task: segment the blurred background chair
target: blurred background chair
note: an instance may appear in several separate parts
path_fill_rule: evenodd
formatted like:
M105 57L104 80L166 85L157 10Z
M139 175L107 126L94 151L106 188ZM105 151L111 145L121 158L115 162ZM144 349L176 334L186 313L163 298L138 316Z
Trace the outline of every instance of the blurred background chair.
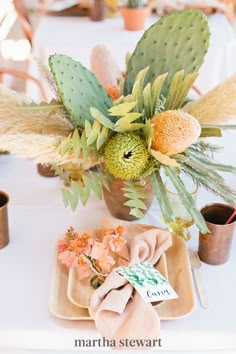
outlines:
M1 3L0 8L0 83L10 88L18 91L25 92L26 84L27 81L31 81L36 88L37 85L37 90L41 99L46 100L46 96L41 84L40 81L27 73L31 56L32 45L34 33L34 29L31 20L31 15L26 4L25 0L0 0Z
M33 29L29 16L29 12L25 4L24 0L13 0L13 4L20 24L23 32L25 36L28 40L29 41L31 46L32 46L33 34Z
M38 87L40 94L41 98L45 101L47 100L47 98L44 90L39 80L38 80L32 76L24 72L19 71L11 69L3 68L0 67L0 83L3 83L3 77L4 75L8 75L19 78L25 81L28 80L32 81Z

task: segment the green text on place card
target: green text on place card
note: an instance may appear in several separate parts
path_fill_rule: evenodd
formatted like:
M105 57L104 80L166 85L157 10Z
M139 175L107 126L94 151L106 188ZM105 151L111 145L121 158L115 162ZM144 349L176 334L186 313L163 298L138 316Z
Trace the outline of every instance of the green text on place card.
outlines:
M150 302L166 300L178 298L178 296L168 282L162 275L151 263L147 262L141 263L126 267L118 267L116 270L117 273L125 277L138 292L145 302Z

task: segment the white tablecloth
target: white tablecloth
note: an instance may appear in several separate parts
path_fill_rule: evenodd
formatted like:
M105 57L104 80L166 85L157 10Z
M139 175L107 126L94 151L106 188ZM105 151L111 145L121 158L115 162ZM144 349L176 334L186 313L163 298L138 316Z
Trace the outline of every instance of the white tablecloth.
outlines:
M125 70L125 57L127 52L132 52L142 35L143 31L132 32L123 30L122 18L110 19L100 22L94 22L85 17L57 17L43 16L40 20L38 27L36 30L33 44L34 46L32 56L42 63L47 64L49 55L56 53L66 54L81 62L84 66L89 67L89 57L91 49L95 44L102 43L107 44L112 49L121 69ZM204 63L201 69L199 77L196 82L196 86L204 93L211 89L226 78L236 72L236 39L234 30L223 14L216 14L209 17L209 22L211 34L210 47ZM48 86L38 69L38 65L35 60L31 65L29 70L32 75L40 79L49 97L52 96ZM38 92L33 83L28 83L27 92L30 97L38 100ZM154 14L149 20L147 27L158 20Z
M64 208L60 191L61 181L57 178L45 178L38 175L35 166L32 162L18 159L13 156L0 156L0 190L5 190L10 196L9 212L10 232L10 242L8 246L0 251L0 353L8 353L9 349L19 348L25 353L37 353L37 349L52 354L53 350L62 350L65 354L71 351L79 351L74 346L74 339L94 338L100 337L91 321L69 321L56 318L48 311L48 295L55 242L70 225L81 229L98 228L100 224L100 219L109 215L104 203L92 197L85 208L80 205L74 214L70 209ZM235 277L236 261L236 243L234 238L230 260L223 265L213 266L202 264L201 270L209 299L209 308L205 311L200 305L197 295L195 311L187 317L173 321L162 321L161 325L162 351L185 352L205 350L211 350L214 354L218 351L224 353L228 350L236 353L236 309L235 305L236 293ZM225 144L225 149L219 155L219 160L236 165L236 156L232 147L235 140L235 132L226 132L224 139L217 139L218 143ZM142 222L160 226L159 208L155 200L150 210ZM200 189L198 196L198 207L211 202L221 200ZM188 244L189 248L197 250L198 238L197 230L193 227L192 237ZM236 189L236 183L235 176L227 176L227 182ZM92 350L105 350L108 348L88 348ZM144 319L140 319L140 326L145 325Z

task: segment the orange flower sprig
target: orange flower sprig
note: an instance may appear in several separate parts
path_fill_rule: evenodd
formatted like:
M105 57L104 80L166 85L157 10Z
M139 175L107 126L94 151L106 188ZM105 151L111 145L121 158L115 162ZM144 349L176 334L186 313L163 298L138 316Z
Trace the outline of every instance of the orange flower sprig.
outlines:
M106 229L102 230L101 241L91 237L86 233L79 234L72 226L67 231L64 238L58 242L58 258L60 262L70 269L70 268L77 267L78 275L79 279L90 278L90 285L95 288L99 286L104 282L105 278L112 270L116 265L115 257L116 253L121 251L126 242L122 235L124 234L124 229L121 225L114 229Z

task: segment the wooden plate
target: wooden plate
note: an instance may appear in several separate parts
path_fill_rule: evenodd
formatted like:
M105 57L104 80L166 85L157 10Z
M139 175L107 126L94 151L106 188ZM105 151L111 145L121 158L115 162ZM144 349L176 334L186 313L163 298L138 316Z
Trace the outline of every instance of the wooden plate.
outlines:
M179 298L163 302L160 306L155 306L155 308L162 320L172 320L180 318L190 314L194 309L195 305L195 301L192 278L188 255L187 248L185 241L178 236L173 235L173 244L166 252L166 258L168 273L168 279L171 285L179 296ZM66 267L60 264L57 258L57 247L56 249L53 265L49 299L49 308L52 314L61 318L73 320L91 320L87 309L76 305L74 298L76 296L77 292L71 290L73 295L72 294L73 303L69 300L67 295L69 272Z

